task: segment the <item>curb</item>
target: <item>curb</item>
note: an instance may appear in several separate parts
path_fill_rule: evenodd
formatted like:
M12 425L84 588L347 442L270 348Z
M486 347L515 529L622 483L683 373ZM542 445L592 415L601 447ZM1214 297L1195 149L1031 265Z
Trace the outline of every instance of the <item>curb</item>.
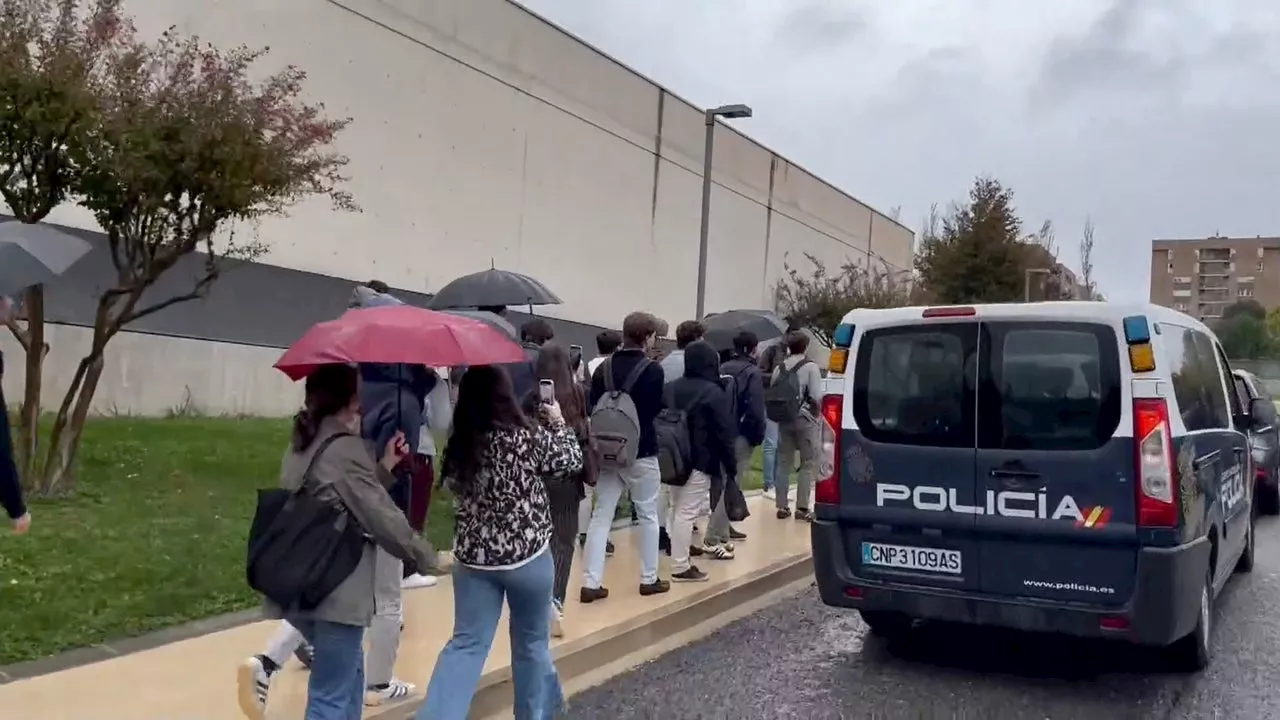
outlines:
M139 635L74 649L46 657L0 667L0 686L13 682L53 673L155 648L164 645L187 640L264 620L260 608L255 608L218 615L169 627ZM632 523L629 518L614 521L611 532L631 527ZM760 491L749 491L743 494L751 498Z
M812 574L811 554L806 552L789 556L738 579L708 583L705 588L677 603L639 615L623 623L553 647L553 658L563 686L567 689L574 681L609 665L730 612L737 607L810 578ZM490 717L510 714L513 694L511 667L507 665L483 674L471 707L470 717ZM409 701L365 716L367 720L406 720L423 705L424 698L419 696Z

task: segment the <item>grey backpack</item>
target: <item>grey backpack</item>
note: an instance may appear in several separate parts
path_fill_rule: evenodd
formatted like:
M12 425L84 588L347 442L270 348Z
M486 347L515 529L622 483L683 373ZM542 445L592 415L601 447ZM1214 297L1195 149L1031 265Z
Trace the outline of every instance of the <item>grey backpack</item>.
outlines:
M641 431L637 410L630 393L634 385L651 361L642 358L626 378L621 388L615 388L612 358L608 358L600 369L605 385L605 392L596 403L589 417L591 437L595 443L601 469L618 469L630 467L636 460Z
M806 358L802 360L792 368L781 365L778 375L765 393L765 407L767 420L779 423L788 423L798 419L806 399L798 371L810 362Z

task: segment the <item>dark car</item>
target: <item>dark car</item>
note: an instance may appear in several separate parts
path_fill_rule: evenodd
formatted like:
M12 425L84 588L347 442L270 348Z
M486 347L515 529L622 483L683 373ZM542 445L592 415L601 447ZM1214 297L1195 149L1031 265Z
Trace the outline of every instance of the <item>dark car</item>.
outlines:
M1268 388L1259 378L1249 371L1233 370L1235 387L1245 407L1255 400L1260 400L1258 406L1265 409L1269 403L1272 411L1262 416L1263 423L1250 429L1249 442L1255 466L1255 496L1259 512L1269 515L1280 514L1280 428Z
M1233 389L1229 363L1211 329L1190 317L1156 305L1089 302L851 310L833 335L832 370L844 378L822 402L824 464L819 473L811 534L815 578L824 604L857 609L874 635L908 634L919 622L944 621L1109 639L1165 648L1180 666L1195 671L1209 665L1215 602L1234 573L1250 571L1254 562L1254 471L1248 432L1265 427L1271 401L1243 401Z

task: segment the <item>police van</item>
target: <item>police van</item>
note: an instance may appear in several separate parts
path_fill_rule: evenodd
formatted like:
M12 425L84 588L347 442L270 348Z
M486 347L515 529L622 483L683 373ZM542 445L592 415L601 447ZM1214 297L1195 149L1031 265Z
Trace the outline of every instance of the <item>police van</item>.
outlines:
M826 460L817 483L812 545L817 586L826 605L858 609L873 633L887 637L907 632L917 621L938 620L1116 639L1164 647L1187 669L1200 670L1209 663L1213 603L1234 571L1249 572L1254 561L1253 463L1246 433L1258 408L1241 406L1222 347L1204 324L1165 307L1094 302L1057 302L851 311L835 332L823 410Z

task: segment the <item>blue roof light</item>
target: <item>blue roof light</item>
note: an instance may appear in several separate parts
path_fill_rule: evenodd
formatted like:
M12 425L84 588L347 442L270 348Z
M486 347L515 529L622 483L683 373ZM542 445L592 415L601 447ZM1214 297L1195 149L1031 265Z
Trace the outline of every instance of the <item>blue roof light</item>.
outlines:
M838 348L847 348L851 346L852 339L854 334L855 326L851 324L841 324L836 328L832 338L833 345Z
M1123 325L1126 342L1131 345L1150 342L1151 337L1149 325L1146 316L1138 315L1123 318Z

